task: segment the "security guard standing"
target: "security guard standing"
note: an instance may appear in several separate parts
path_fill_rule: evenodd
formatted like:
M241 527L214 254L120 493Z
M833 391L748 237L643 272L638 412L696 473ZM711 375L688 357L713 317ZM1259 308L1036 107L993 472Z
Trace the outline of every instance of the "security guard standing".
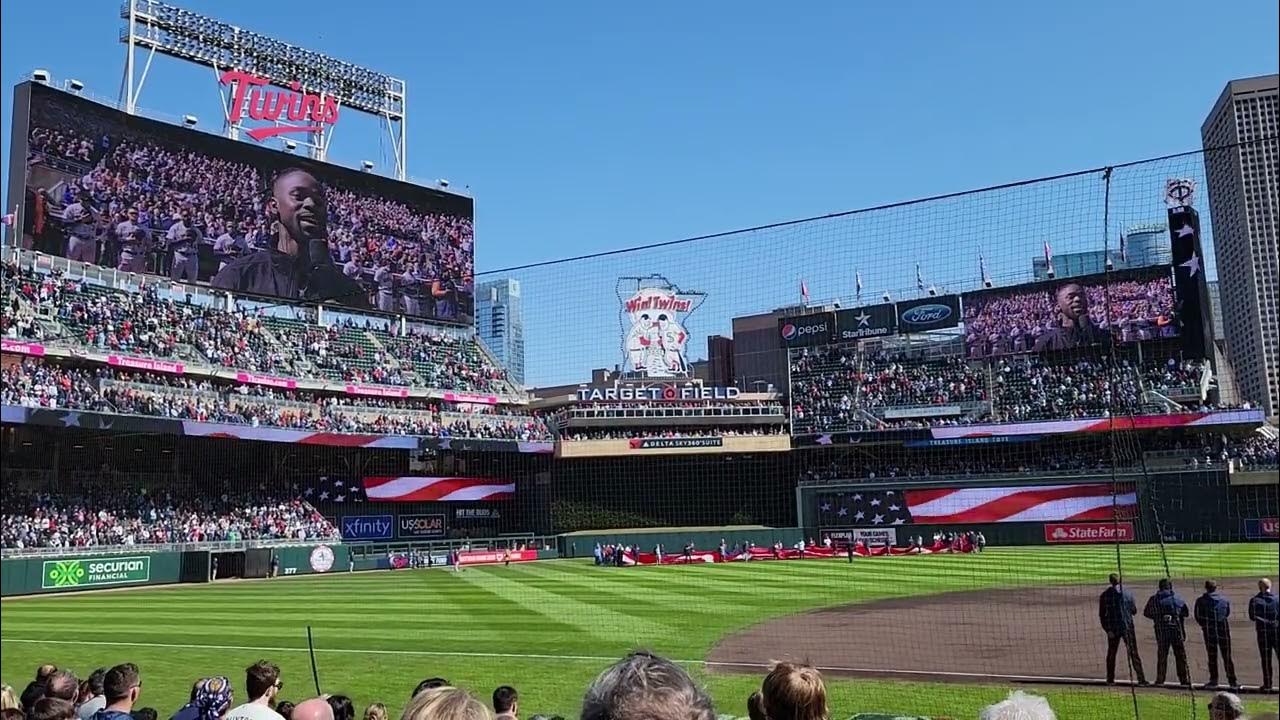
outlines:
M1137 614L1136 604L1132 594L1121 587L1119 575L1113 573L1109 577L1110 586L1099 595L1099 618L1101 626L1107 636L1106 671L1106 682L1111 685L1115 679L1115 665L1118 647L1121 642L1125 643L1128 660L1139 685L1147 685L1141 659L1137 647L1133 617Z
M1272 591L1271 580L1264 578L1258 581L1259 592L1249 600L1248 617L1254 622L1258 646L1261 657L1263 680L1262 691L1273 691L1273 666L1272 655L1280 656L1280 602Z
M1161 685L1166 682L1168 653L1172 649L1174 656L1177 675L1181 685L1189 686L1190 682L1185 647L1185 619L1190 615L1188 606L1173 590L1171 581L1166 578L1159 581L1158 592L1149 598L1144 609L1144 616L1152 620L1157 643L1157 671L1156 684Z
M1218 592L1216 582L1208 579L1204 584L1205 592L1194 603L1194 619L1202 628L1206 648L1209 670L1209 680L1206 687L1211 689L1218 687L1218 657L1220 653L1230 688L1239 688L1232 657L1229 622L1230 602Z

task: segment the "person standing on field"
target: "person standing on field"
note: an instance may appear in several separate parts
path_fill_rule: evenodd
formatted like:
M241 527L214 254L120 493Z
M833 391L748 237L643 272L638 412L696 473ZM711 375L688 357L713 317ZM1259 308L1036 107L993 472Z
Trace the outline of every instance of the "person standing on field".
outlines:
M1260 654L1263 678L1262 691L1273 691L1273 654L1280 657L1280 603L1272 590L1271 580L1264 578L1258 581L1259 592L1249 600L1248 618L1255 623L1255 633Z
M1113 573L1109 577L1109 587L1099 595L1099 616L1100 624L1107 636L1106 669L1106 682L1111 685L1115 680L1115 666L1118 648L1121 641L1125 644L1128 660L1139 685L1147 685L1141 659L1137 647L1134 623L1134 617L1137 613L1136 604L1132 594L1122 587L1119 576Z
M1230 602L1218 592L1216 582L1209 580L1204 583L1205 593L1196 600L1194 607L1194 620L1202 627L1209 668L1209 677L1208 688L1216 688L1218 684L1218 657L1220 652L1229 685L1233 688L1239 688L1231 652L1231 643L1229 623Z
M1144 609L1144 616L1153 621L1154 629L1157 642L1157 685L1163 685L1166 679L1168 654L1172 649L1175 659L1175 666L1180 685L1190 686L1185 646L1185 620L1190 614L1188 606L1173 590L1171 581L1166 578L1159 581L1158 592L1149 598Z

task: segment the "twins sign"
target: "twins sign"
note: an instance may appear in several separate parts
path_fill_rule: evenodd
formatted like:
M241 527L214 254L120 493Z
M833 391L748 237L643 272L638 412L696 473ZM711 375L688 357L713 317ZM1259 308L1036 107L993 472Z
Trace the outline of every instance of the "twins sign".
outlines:
M227 70L220 75L219 82L231 89L232 97L228 107L228 120L233 123L242 119L246 113L250 119L276 124L250 129L246 134L256 141L283 134L310 134L323 132L326 125L330 126L338 122L339 104L336 98L330 95L306 93L298 82L292 82L287 90L270 89L270 80L239 70Z
M699 293L684 293L663 278L655 277L635 280L637 287L631 294L624 296L619 287L622 306L621 322L624 330L623 348L627 371L643 377L655 378L688 376L690 367L685 353L690 337L686 324L688 316L697 309L706 296Z

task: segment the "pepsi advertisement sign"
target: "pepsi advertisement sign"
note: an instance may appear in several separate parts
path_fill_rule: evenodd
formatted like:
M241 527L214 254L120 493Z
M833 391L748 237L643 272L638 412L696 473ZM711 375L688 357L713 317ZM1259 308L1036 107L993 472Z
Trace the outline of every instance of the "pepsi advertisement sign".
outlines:
M961 318L958 295L949 295L902 302L897 304L898 332L903 333L921 332L958 326Z
M803 347L829 344L834 336L835 322L834 314L828 312L782 318L779 322L779 336L784 347Z

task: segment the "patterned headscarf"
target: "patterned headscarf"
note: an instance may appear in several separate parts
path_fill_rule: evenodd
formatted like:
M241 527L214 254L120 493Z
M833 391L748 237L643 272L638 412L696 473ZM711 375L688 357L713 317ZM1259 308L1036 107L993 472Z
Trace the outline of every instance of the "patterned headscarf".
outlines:
M195 696L192 704L198 712L200 720L218 720L230 709L233 698L233 689L229 679L224 676L216 676L204 679L198 683L195 689Z

